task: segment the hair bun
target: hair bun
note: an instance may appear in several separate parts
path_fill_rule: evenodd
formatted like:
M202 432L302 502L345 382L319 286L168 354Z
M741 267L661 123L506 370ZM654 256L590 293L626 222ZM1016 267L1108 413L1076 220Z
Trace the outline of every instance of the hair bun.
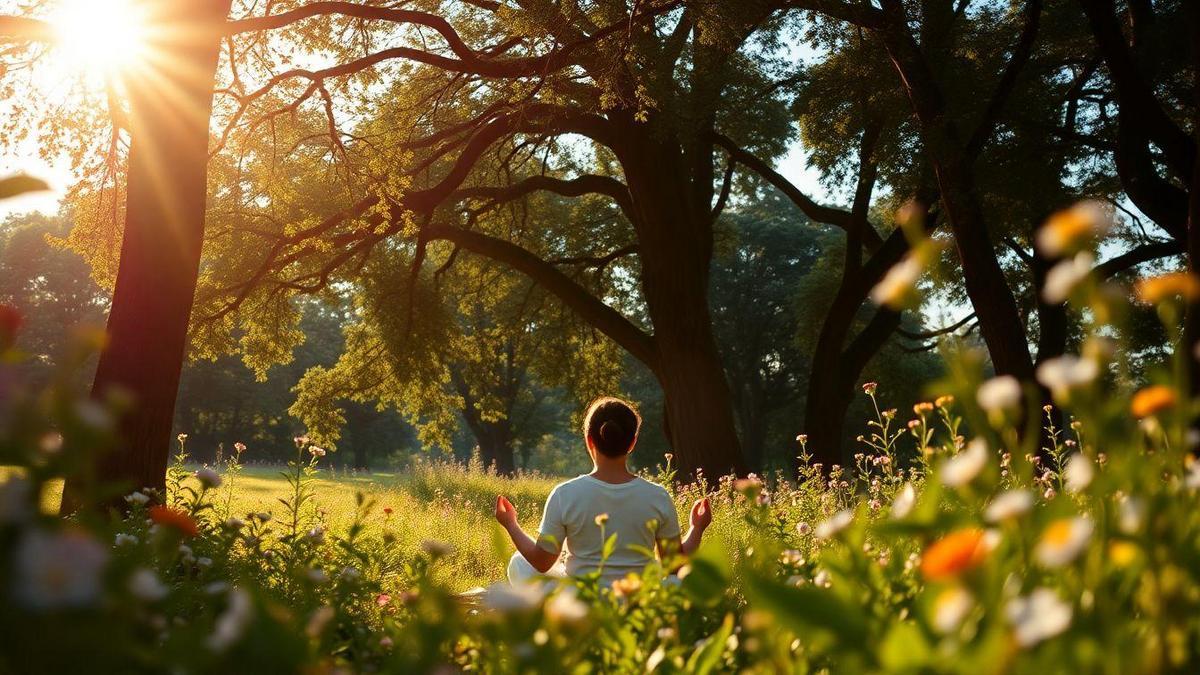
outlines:
M599 430L599 434L602 439L608 441L614 440L623 432L620 426L616 421L609 420L602 423Z

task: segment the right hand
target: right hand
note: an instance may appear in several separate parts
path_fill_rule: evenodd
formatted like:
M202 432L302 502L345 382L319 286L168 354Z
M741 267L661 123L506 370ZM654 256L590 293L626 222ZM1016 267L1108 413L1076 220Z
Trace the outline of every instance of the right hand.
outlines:
M692 507L690 515L690 523L693 528L703 531L712 523L712 516L711 505L708 498L706 497L695 502Z
M507 529L514 527L517 523L517 514L514 506L503 495L497 496L495 508L495 517L498 522Z

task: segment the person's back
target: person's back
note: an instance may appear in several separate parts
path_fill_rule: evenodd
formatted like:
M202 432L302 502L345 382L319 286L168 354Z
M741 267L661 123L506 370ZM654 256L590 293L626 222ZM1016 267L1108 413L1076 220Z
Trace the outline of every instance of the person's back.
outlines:
M659 541L677 539L681 534L672 498L664 487L635 476L626 482L610 483L591 475L583 475L557 485L548 497L538 540L551 539L564 547L566 574L574 577L601 570L603 582L609 583L631 572L640 572L649 563ZM615 546L606 560L603 555L605 540L616 535Z
M688 555L695 551L712 517L707 498L699 500L692 506L689 532L682 540L674 504L666 489L630 473L626 462L636 443L642 419L630 403L607 396L590 404L584 422L584 440L595 470L556 486L548 498L536 541L520 528L514 507L504 496L497 496L495 516L508 532L517 550L509 562L508 575L511 582L525 581L538 574L578 576L601 569L603 582L609 583L631 572L640 572L656 554L669 557L676 551ZM604 558L605 543L616 536L609 558ZM555 566L561 552L565 552L565 570Z

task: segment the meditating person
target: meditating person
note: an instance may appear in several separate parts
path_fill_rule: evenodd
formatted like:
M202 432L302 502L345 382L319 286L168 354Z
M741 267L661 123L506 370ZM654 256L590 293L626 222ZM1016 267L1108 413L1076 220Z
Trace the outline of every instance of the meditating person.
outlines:
M632 572L640 573L652 560L651 552L656 550L660 559L666 560L677 550L688 556L699 547L703 533L711 522L711 508L707 498L696 501L691 510L689 531L681 541L679 523L672 498L665 488L630 472L626 463L636 443L642 419L632 404L617 398L605 397L594 401L588 408L583 427L585 443L594 466L593 471L557 485L549 494L536 540L521 530L514 506L503 496L497 496L495 518L508 532L517 550L508 564L508 579L513 584L531 580L540 573L547 576L581 576L599 570L602 583L610 584ZM607 560L603 556L605 539L615 534L617 540Z

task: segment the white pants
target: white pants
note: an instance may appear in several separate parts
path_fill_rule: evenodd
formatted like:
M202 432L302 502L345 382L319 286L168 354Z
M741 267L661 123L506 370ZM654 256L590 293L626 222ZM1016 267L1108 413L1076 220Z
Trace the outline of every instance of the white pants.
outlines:
M518 584L533 581L539 577L552 578L563 578L567 577L565 566L561 559L554 564L551 568L544 573L538 572L524 557L520 552L515 552L510 559L507 568L507 574L510 584Z

